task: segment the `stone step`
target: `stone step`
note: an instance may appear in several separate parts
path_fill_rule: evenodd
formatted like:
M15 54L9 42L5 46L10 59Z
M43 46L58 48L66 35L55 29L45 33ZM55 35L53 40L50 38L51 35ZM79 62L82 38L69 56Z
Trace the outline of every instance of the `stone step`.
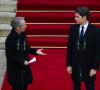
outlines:
M15 1L3 0L2 1L0 0L0 12L8 12L6 11L11 12L15 12L13 11L17 9L17 1Z
M6 63L5 50L0 50L0 90L1 90L1 89L3 82L6 69L6 65L7 67Z
M17 0L3 0L4 1L19 1ZM3 1L1 0L0 1Z
M4 37L8 36L8 35L10 32L12 28L10 25L11 24L0 24L0 37Z
M0 24L10 24L13 17L15 17L16 13L6 12L0 12Z
M10 32L12 28L10 25L11 24L0 24L0 49L4 49L5 47L5 42L6 38Z
M6 37L0 37L0 49L6 48L5 47L5 43Z

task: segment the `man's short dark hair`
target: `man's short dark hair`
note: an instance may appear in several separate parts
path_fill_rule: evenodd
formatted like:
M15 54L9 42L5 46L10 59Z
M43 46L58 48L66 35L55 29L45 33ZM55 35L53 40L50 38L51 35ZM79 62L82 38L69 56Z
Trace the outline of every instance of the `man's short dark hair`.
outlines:
M86 7L80 7L76 9L75 12L79 14L81 15L79 16L83 16L81 17L86 16L87 21L90 15L90 12L88 8Z

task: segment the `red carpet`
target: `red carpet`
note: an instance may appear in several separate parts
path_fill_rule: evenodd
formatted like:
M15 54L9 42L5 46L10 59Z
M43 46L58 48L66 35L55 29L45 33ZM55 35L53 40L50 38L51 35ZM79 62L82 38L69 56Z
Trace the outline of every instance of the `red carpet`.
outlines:
M31 24L27 25L27 27L26 31L27 35L68 35L69 33L69 29L70 25L52 25L54 24L50 25L42 25L38 24L40 25L34 25Z
M37 61L31 64L31 66L33 77L33 84L31 84L28 86L28 90L73 90L72 81L70 75L67 73L66 68L66 49L45 49L43 50L46 54L47 52L47 56L41 56L39 55L35 58L37 58ZM7 76L6 74L2 89L0 90L11 90L11 86L7 83ZM100 80L100 72L98 72L97 77L96 86L96 90L100 90L100 84L99 86ZM85 90L84 85L84 83L82 83L82 90ZM34 55L30 55L30 58L34 57L32 56Z
M100 5L100 1L98 0L69 0L71 1L67 0L19 0L17 5L17 9L20 10L35 10L38 12L17 12L16 16L23 16L28 24L27 23L26 34L28 35L27 38L29 46L36 46L43 47L41 46L48 47L67 47L68 38L67 35L69 34L69 29L70 25L68 25L71 23L75 23L74 17L74 13L72 12L41 12L38 10L63 10L75 10L77 7L82 6L86 6L91 10L93 11L98 10L100 11L100 9L98 8ZM33 83L28 86L28 90L73 90L73 86L71 78L71 76L67 73L66 68L66 53L67 49L60 49L62 48L56 49L47 49L49 48L45 49L44 48L43 52L47 53L47 56L41 56L39 55L35 58L37 58L37 61L31 64L31 66L33 77ZM100 12L96 13L92 12L89 21L92 23L99 23L100 21ZM1 90L11 90L11 86L8 84L7 79L7 72L5 75L3 84ZM96 86L96 90L100 90L100 84L99 86L100 80L100 73L98 70L97 75L97 81L95 82ZM48 37L32 36L29 37L29 35L48 35ZM63 35L63 37L58 36L56 37L49 37L49 35ZM85 87L84 83L82 83L82 89L80 90L86 90ZM34 55L30 55L30 60L33 56ZM100 27L100 24L95 24L99 27ZM47 24L47 23L51 23L52 24ZM54 23L58 23L59 24L54 24ZM65 23L69 23L69 24L64 24ZM65 37L64 35L65 35L67 36Z
M64 37L30 37L26 38L28 39L28 45L31 46L55 46L58 47L56 46L61 47L66 47L67 45L68 38Z
M83 6L88 6L86 7L90 8L90 10L100 10L98 7L100 6L100 1L98 0L19 0L18 5L18 10L74 10L78 7Z
M36 57L37 59L37 61L31 64L31 67L33 75L33 84L29 85L28 90L67 90L68 88L72 88L72 82L70 76L66 71L66 49L46 49L42 50L46 53L47 53L47 56L40 56L40 55ZM5 81L3 85L2 90L11 90L11 86L9 85L8 84L6 80L7 80L7 76L5 76ZM34 56L32 55L29 57L31 58Z
M22 16L26 18L24 19L28 22L26 23L75 23L74 16L75 18L75 13L73 12L25 12L21 13L23 12L19 12L18 11L17 16ZM91 15L89 19L90 22L95 23L99 23L100 21L100 12L97 13L99 14L91 13Z
M27 25L27 27L26 31L27 35L68 35L69 33L69 29L70 25L60 25L62 24L58 25L57 24L55 25L52 24L51 26L50 24L48 25L42 24L44 25L37 24L39 25L35 24L36 25L32 24L28 24L30 25ZM100 25L95 25L99 27L100 27Z

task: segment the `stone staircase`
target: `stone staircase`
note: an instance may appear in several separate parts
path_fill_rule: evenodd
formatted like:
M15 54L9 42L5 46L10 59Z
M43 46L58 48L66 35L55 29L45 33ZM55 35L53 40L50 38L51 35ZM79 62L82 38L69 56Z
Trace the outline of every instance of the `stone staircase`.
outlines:
M16 8L17 1L7 0L0 0L0 11L7 12L13 12L14 8L15 10Z
M11 28L10 24L13 17L15 17L16 13L17 5L17 0L0 0L0 49L4 49L5 47L5 40L7 36L11 30Z
M10 24L13 17L15 17L16 13L15 11L16 11L17 4L17 0L0 0L0 90L1 90L2 85L4 77L4 76L6 69L6 63L5 50L4 51L5 47L5 40L11 30L11 28Z

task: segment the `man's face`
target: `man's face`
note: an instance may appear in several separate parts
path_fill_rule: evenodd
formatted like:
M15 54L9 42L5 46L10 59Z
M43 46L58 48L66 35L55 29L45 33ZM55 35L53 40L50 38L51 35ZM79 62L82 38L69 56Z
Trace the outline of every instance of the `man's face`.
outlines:
M27 26L25 20L22 20L22 24L19 28L20 33L21 32L24 32Z
M83 25L85 20L86 20L86 16L82 16L84 17L80 16L80 14L76 13L75 14L75 19L77 24Z

